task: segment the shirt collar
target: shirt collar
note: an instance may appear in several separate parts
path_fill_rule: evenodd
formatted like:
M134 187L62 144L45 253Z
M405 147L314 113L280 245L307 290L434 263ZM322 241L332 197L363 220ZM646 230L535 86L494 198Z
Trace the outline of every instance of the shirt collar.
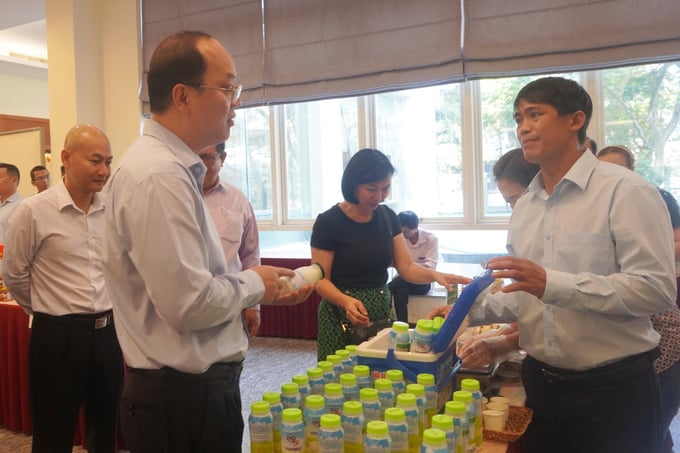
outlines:
M596 165L598 161L596 157L590 152L588 151L583 153L563 177L555 187L556 190L567 182L571 182L582 190L585 189ZM534 178L528 187L528 191L537 194L544 190L544 182L540 171Z
M82 211L74 202L63 181L63 180L56 185L47 190L54 190L57 200L57 204L60 211L69 206L71 206L77 210ZM93 194L93 200L88 212L91 213L104 209L104 200L100 193L97 192Z
M20 200L23 198L19 192L15 191L12 195L5 200L0 203L0 206L3 206L9 203L15 202Z
M151 119L144 120L143 134L154 138L167 145L171 152L175 154L180 161L189 171L195 180L199 191L202 193L202 185L204 176L207 169L196 153L192 151L186 143L174 133L159 123Z
M220 193L224 193L228 192L226 186L222 183L221 179L218 179L218 181L216 185L207 192L205 192L204 196L207 196L213 193L222 192Z

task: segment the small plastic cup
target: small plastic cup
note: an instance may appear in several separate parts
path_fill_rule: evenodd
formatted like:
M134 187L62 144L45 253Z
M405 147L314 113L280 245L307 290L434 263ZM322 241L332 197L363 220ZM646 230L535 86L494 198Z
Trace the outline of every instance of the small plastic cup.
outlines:
M482 412L483 416L484 426L487 429L493 431L503 431L505 424L503 411L487 409Z

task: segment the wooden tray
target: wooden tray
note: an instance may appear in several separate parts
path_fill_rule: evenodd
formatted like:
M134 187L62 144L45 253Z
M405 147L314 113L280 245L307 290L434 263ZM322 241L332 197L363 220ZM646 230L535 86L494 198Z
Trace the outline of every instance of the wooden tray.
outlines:
M526 430L532 418L533 412L530 408L515 406L510 406L509 411L508 420L503 431L492 431L485 428L483 430L483 435L484 439L509 443L517 440Z

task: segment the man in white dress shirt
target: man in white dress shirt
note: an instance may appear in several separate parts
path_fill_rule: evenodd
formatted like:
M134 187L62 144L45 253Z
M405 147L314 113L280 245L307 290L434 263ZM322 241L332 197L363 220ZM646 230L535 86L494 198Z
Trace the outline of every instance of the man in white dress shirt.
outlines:
M412 211L402 211L398 215L407 248L414 262L429 269L435 270L438 262L438 238L432 233L419 228L419 217ZM397 274L390 282L388 286L393 296L393 301L397 319L404 322L408 322L408 306L410 294L417 295L427 294L431 287L431 283L423 284L417 284L409 282Z
M217 229L227 264L227 272L235 273L261 264L259 246L259 234L255 215L252 206L244 194L237 188L221 180L219 172L223 165L226 157L225 144L221 143L215 146L207 148L201 152L199 156L207 168L203 183L203 193L212 218ZM243 310L244 321L250 337L256 335L260 325L260 316L259 305Z
M185 31L166 37L156 48L151 58L148 79L151 119L145 121L143 134L126 152L111 179L107 200L107 259L105 265L107 287L113 299L117 333L128 367L121 402L121 426L130 450L136 453L207 452L240 451L244 424L242 419L239 380L248 340L241 317L242 311L257 304L296 304L305 300L314 288L311 284L281 297L282 276L294 276L293 270L269 266L256 266L238 273L229 273L217 231L204 202L202 188L206 168L199 157L200 151L228 139L242 87L236 84L236 71L233 59L220 43L205 33Z
M66 174L62 182L23 201L9 221L3 266L4 279L13 296L26 312L34 315L29 353L29 390L33 423L33 452L71 452L80 406L84 404L88 451L114 453L118 418L118 402L123 380L123 361L113 324L111 303L104 284L103 265L104 229L104 205L99 193L109 177L112 157L109 141L98 128L88 125L77 125L68 132L61 155Z
M0 244L5 243L5 236L9 219L11 215L23 199L22 195L17 190L20 179L20 174L19 170L15 165L7 163L0 163Z

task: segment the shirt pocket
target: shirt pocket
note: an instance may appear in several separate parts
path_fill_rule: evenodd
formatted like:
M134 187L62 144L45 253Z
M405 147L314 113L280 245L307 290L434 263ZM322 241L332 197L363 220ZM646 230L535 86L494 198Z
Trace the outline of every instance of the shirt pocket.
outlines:
M589 272L603 275L607 275L617 271L616 267L615 252L614 244L609 234L576 232L577 233L563 233L560 238L560 243L555 245L555 259L556 269L572 273Z
M243 231L243 219L240 213L228 210L222 210L220 213L220 220L218 226L218 232L222 241L231 244L240 244Z

